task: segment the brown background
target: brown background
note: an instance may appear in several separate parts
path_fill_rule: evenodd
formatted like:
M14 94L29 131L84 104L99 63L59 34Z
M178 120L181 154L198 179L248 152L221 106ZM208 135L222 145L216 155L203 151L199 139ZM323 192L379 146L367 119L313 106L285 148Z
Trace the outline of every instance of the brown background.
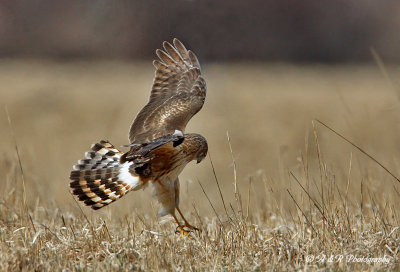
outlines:
M369 47L373 47L388 61L400 61L400 37L399 33L400 15L400 2L396 0L377 1L373 0L354 1L344 0L331 1L327 0L318 1L308 0L297 1L293 0L272 1L259 0L243 1L239 0L225 1L220 0L208 1L200 0L184 1L148 0L120 1L48 0L34 1L27 0L13 1L0 1L0 56L31 56L69 58L153 58L153 49L158 47L163 40L169 40L176 36L181 39L190 47L194 47L201 59L214 61L234 60L316 61L321 62L370 61Z

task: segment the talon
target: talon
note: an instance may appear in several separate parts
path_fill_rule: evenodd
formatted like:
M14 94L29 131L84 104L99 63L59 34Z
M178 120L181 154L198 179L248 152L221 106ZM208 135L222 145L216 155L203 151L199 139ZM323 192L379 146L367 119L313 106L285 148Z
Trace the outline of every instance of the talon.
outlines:
M196 231L200 231L201 230L191 225L185 220L183 216L182 216L184 220L185 224L186 225L181 225L181 224L178 219L177 219L175 215L172 215L178 225L176 228L175 233L175 234L180 233L181 233L182 237L183 240L184 236L186 236L192 239L194 238L190 235L190 232L194 230ZM185 230L185 227L189 229L187 230ZM177 211L182 215L179 210Z
M185 227L179 226L176 228L175 234L180 233L182 237L183 240L186 235L188 238L192 239L194 238L190 235L190 231L187 231L183 228Z
M187 226L177 226L176 229L175 233L181 233L182 231L188 233L192 232L190 231L192 230L186 230L185 227Z

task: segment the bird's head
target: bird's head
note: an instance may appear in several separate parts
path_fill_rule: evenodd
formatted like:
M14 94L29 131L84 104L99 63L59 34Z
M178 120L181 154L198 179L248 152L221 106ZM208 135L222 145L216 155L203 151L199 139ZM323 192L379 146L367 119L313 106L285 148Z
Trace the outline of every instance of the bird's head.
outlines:
M185 137L183 142L184 150L188 157L188 161L196 160L198 164L199 163L206 157L208 150L208 145L206 139L202 136L198 134L192 133L187 133L189 134L185 134Z

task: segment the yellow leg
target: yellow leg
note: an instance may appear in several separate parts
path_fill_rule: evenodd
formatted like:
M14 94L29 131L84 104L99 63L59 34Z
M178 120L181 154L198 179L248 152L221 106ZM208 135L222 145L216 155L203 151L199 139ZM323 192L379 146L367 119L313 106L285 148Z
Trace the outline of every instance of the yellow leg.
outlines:
M188 222L183 215L179 208L180 207L176 207L177 210L180 215L184 221L185 223L184 227L186 227L193 230L199 231L199 229L195 227L188 223Z
M184 239L184 236L186 236L190 238L192 238L190 234L188 233L191 231L187 231L183 228L186 227L181 225L181 224L178 220L175 215L172 215L178 225L177 230L176 228L176 233L180 233L182 235L182 239Z

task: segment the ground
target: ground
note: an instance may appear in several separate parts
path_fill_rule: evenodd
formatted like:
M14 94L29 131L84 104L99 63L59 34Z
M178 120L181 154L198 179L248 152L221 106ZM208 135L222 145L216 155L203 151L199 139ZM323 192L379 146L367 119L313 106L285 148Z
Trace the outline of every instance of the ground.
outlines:
M147 101L154 70L149 62L71 62L3 59L0 65L0 123L1 127L0 192L0 269L6 271L51 270L86 270L90 271L131 270L226 271L305 270L399 270L400 231L399 227L400 183L373 160L377 160L395 176L400 176L399 143L400 106L397 82L390 79L400 77L400 69L388 66L388 79L376 65L302 65L251 63L205 64L203 70L209 88L205 105L190 123L186 131L203 134L209 142L209 155L201 164L189 164L181 175L181 207L189 222L200 228L202 232L192 234L192 239L176 234L173 218L156 218L157 203L151 200L152 188L132 193L104 209L95 212L76 202L69 192L68 177L72 166L94 142L105 138L118 147L128 143L127 135L131 120ZM321 120L371 155L372 159L314 120Z

